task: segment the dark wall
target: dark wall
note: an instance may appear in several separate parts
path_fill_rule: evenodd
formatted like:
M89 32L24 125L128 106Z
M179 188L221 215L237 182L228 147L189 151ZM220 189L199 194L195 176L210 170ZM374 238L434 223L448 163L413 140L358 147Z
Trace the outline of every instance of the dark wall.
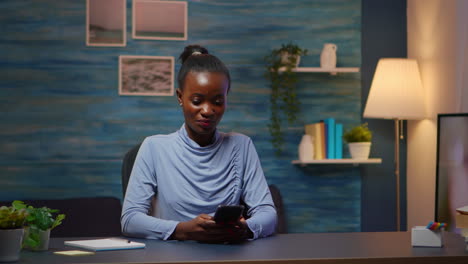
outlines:
M394 121L379 119L364 119L363 121L369 123L369 127L374 133L374 138L371 156L380 157L384 160L380 166L362 166L362 183L361 196L362 200L361 211L361 231L387 231L396 230L396 191L394 157L395 132ZM362 111L364 111L372 80L378 60L383 57L407 57L407 37L406 0L362 0L362 100ZM401 230L406 230L406 140L402 139L400 143L400 168Z

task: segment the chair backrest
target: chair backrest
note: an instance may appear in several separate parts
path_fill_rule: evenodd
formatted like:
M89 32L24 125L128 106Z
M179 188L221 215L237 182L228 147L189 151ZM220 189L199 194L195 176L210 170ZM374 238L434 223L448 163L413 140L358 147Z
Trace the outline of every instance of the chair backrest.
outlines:
M123 159L121 175L122 179L122 187L123 197L125 197L125 195L128 183L133 167L137 154L141 145L141 143L131 148L125 155Z
M286 216L282 196L278 187L274 184L270 184L269 187L276 209L278 218L278 222L276 230L276 233L287 233L287 229ZM123 159L122 168L122 185L123 197L125 197L126 190L131 173L138 151L142 143L140 143L129 150L125 155Z
M269 188L270 192L272 196L273 201L275 205L277 213L277 218L278 220L276 229L276 233L284 234L287 233L287 230L286 215L282 196L279 189L276 185L270 183Z

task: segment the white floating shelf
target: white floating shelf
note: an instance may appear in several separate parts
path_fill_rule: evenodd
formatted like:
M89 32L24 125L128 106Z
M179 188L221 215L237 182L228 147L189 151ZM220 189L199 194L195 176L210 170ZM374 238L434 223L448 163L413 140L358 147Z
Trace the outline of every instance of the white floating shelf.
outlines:
M329 73L333 75L335 75L338 73L355 73L360 71L360 67L343 67L331 68L311 67L297 67L292 69L293 72L298 72L305 73L310 72L325 73ZM284 71L285 69L280 67L279 71Z
M311 164L356 164L354 165L361 164L379 164L383 161L382 160L381 158L373 158L369 159L329 159L315 160L305 161L303 162L299 160L293 160L291 164L295 164L305 166Z
M324 68L316 67L296 67L298 68L294 68L293 71L298 72L331 72L329 73L337 72L335 73L341 72L345 72L349 73L354 72L359 72L359 68L357 67L340 67L328 69Z

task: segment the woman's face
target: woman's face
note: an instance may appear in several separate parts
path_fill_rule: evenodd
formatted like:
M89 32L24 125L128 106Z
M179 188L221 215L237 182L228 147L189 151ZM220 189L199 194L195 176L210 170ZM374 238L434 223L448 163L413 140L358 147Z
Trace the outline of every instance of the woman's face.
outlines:
M222 73L212 72L189 72L186 76L183 89L178 88L177 93L178 101L183 110L186 127L189 137L201 146L205 146L211 143L214 132L218 124L221 120L225 111L227 102L228 80L226 76Z

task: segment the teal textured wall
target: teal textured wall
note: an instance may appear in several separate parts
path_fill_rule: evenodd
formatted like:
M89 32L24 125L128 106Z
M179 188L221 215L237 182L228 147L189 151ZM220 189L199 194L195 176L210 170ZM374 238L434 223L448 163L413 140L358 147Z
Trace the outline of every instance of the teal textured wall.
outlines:
M173 132L182 125L183 119L175 97L118 96L118 55L178 56L187 44L197 43L203 45L227 64L231 71L232 87L228 100L228 110L219 127L221 131L236 131L250 136L257 148L268 182L276 184L281 190L287 210L289 231L294 232L336 232L360 230L360 200L361 184L359 168L348 165L322 165L303 168L292 165L290 160L297 159L297 148L305 125L332 116L347 127L360 123L361 101L361 73L342 74L336 75L303 73L299 75L298 95L302 104L298 123L285 127L287 139L285 151L280 158L274 155L267 126L269 121L269 86L263 76L264 68L263 57L272 49L292 40L309 51L309 55L302 58L301 66L317 67L323 43L331 42L338 45L338 67L361 67L361 0L326 0L188 1L188 41L135 40L131 38L131 1L127 0L127 47L86 47L85 42L86 1L58 1L50 0L32 1L3 0L0 5L3 14L0 20L0 140L0 200L21 199L54 199L84 196L115 196L121 198L120 171L122 157L127 150L148 135Z

